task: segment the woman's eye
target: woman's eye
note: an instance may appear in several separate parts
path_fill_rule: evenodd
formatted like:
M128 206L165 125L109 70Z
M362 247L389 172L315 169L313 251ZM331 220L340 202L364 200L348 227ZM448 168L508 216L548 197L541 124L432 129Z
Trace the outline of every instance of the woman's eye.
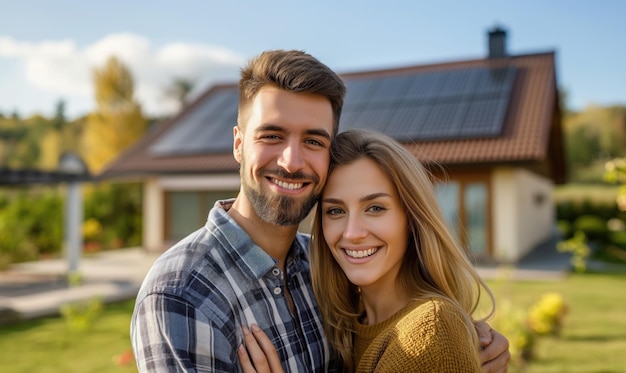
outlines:
M326 210L326 214L331 216L335 216L341 214L342 212L342 210L338 208L330 208Z
M384 207L375 205L374 206L370 206L368 209L368 211L377 213L387 210Z

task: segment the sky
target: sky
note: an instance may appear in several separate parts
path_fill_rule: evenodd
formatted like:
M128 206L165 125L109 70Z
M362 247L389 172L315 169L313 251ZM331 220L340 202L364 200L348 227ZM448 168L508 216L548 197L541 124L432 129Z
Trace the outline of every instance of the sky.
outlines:
M282 0L219 0L102 0L0 0L0 113L7 115L16 112L23 117L35 114L52 116L59 102L63 99L67 116L74 119L95 109L92 76L94 69L102 68L110 55L115 55L131 70L135 83L135 95L146 114L154 116L172 114L178 107L165 93L175 79L186 79L195 82L194 95L198 95L213 84L237 82L240 67L250 58L267 49L298 49L308 52L339 73L343 73L480 58L487 56L487 32L498 25L507 31L507 51L513 55L554 51L556 56L558 86L566 92L566 103L569 109L581 110L590 105L626 105L626 2L619 0L443 0L431 1L409 0L318 0L314 1Z

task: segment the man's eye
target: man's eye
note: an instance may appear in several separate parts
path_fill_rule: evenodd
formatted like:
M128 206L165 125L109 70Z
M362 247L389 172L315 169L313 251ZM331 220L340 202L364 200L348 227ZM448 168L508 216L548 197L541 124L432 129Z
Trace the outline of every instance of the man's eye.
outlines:
M323 147L324 145L324 143L318 140L314 139L309 139L305 141L307 142L306 143L316 146Z

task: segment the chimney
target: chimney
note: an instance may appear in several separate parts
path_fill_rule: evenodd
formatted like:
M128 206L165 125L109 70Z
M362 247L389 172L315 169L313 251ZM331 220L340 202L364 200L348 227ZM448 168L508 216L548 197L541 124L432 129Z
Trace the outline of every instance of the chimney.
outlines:
M488 58L500 58L507 57L506 46L506 32L502 27L496 26L488 32L488 47L489 51Z

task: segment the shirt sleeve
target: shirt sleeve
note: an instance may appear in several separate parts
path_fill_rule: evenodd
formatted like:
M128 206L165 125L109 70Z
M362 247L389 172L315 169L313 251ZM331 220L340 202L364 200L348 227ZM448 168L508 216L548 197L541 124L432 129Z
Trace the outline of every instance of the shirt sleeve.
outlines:
M179 297L167 294L155 293L147 296L137 304L131 322L131 341L137 365L139 372L232 372L239 371L238 362L236 355L236 344L232 335L230 341L216 322L198 312L196 308L187 301Z

